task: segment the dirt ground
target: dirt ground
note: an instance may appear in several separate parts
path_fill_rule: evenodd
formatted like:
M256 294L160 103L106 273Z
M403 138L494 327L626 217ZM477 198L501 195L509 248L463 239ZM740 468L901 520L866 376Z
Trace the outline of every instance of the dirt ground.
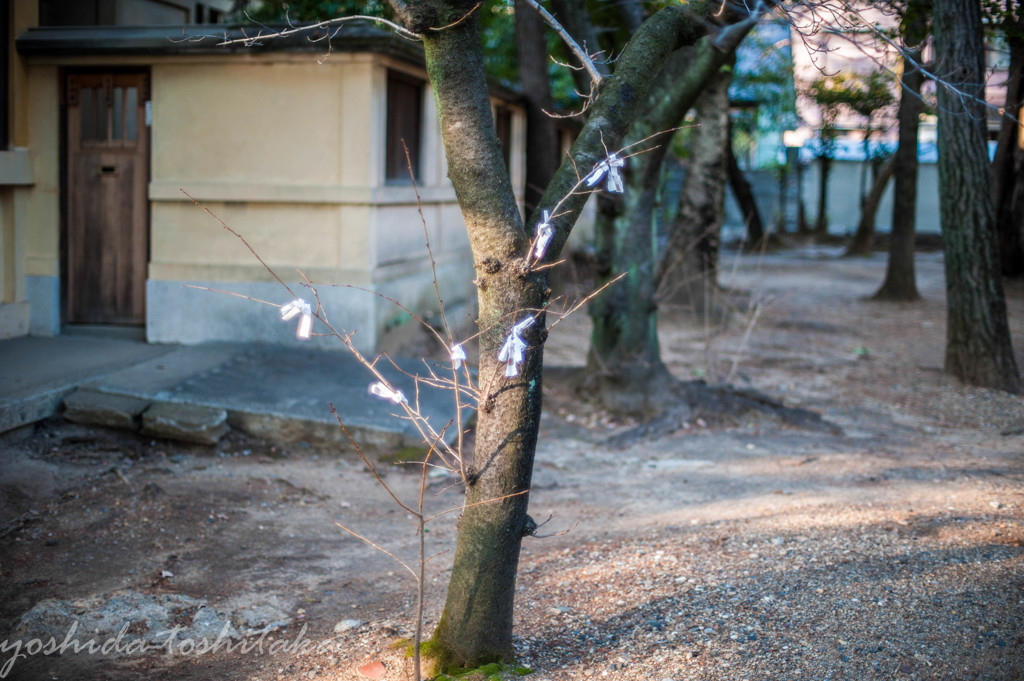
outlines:
M594 412L559 387L560 370L581 364L590 324L583 313L557 325L546 349L545 409L530 511L552 537L526 540L521 561L516 625L518 659L538 681L604 678L657 681L819 679L1024 679L1024 402L1020 397L961 386L942 373L945 328L941 255L922 253L917 264L922 303L889 305L865 300L883 280L885 256L841 261L818 249L723 259L723 283L752 302L724 330L711 331L665 310L660 323L664 358L677 377L725 381L822 414L842 435L803 431L759 416L712 428L699 416L658 440L608 440L633 426ZM362 673L400 679L408 663L388 645L413 631L414 581L399 563L337 527L343 524L408 562L415 561L415 528L353 456L231 435L216 448L190 447L66 424L58 419L4 437L0 500L0 676L12 679L360 679ZM156 640L157 629L178 626L188 635L230 627L234 648L202 653L182 642L101 653L29 654L32 637L63 636L75 619L77 640L108 640L125 624L125 640ZM428 525L427 632L440 613L458 514L449 512ZM1018 364L1024 368L1024 286L1013 282L1007 294ZM384 478L403 499L415 501L420 482L416 467L383 465ZM427 505L437 511L457 507L461 495L452 477L430 477Z

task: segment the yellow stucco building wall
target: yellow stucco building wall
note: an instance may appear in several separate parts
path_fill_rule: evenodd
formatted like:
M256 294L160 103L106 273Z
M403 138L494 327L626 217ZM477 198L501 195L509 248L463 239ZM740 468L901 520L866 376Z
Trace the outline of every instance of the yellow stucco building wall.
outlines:
M146 338L153 343L195 343L216 340L294 343L294 325L280 322L276 309L237 296L281 304L291 297L241 241L185 195L182 189L237 232L298 295L314 301L297 270L316 283L324 311L336 327L351 332L360 348L372 351L384 330L409 318L382 296L395 298L422 315L437 308L424 232L424 220L446 306L471 310L474 304L473 273L468 241L446 170L433 100L423 69L410 61L372 52L336 52L326 57L314 52L207 51L200 54L79 55L35 54L14 57L25 73L16 116L24 145L19 161L30 166L31 184L20 188L0 185L0 223L3 227L3 304L16 303L21 323L0 327L11 336L30 331L45 336L61 332L61 239L60 95L64 73L83 68L146 67L150 82L149 243L146 284ZM419 205L412 184L384 179L388 71L400 72L422 80ZM524 115L512 104L510 171L519 196L523 188ZM338 347L337 341L314 337L312 346ZM232 291L236 296L196 288Z

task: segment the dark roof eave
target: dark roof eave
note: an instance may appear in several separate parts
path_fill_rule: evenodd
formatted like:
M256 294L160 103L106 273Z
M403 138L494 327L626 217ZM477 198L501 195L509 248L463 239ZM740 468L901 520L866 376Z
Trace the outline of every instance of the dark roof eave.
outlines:
M280 52L328 52L324 30L312 34L301 33L281 38L259 39L258 29L207 25L174 26L34 27L16 38L16 51L25 56L199 55ZM330 40L330 50L336 52L373 52L398 58L422 66L424 61L422 48L420 44L367 24L354 22L339 28ZM251 43L219 46L226 39L252 38Z

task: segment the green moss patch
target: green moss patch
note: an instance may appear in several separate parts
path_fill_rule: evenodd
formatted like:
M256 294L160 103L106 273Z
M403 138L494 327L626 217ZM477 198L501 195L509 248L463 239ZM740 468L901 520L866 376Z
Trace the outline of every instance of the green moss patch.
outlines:
M498 663L491 663L477 668L452 673L439 675L435 681L507 681L530 674L533 671L527 668Z

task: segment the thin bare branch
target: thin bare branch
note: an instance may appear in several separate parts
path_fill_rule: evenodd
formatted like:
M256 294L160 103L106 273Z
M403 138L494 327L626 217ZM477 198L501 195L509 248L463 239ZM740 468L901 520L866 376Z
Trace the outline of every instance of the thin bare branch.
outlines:
M431 561L436 558L446 554L450 552L450 549L444 549L424 558L423 562L425 564Z
M393 559L409 572L418 583L420 582L419 576L413 568L399 558L393 553L377 544L371 540L343 525L335 521L335 525Z
M536 526L529 535L530 536L537 539L542 539L565 535L569 533L579 525L578 521L573 522L571 526L561 531L547 534L537 534L537 531L551 521L555 517L554 514L550 514L546 520Z
M523 0L536 10L548 24L562 39L567 46L580 61L586 69L595 90L599 90L604 81L604 78L589 55L548 11L535 0Z
M560 314L558 319L547 328L549 332L563 320L580 309L584 305L606 289L619 281L628 274L623 272L580 300L573 306Z
M412 166L410 153L403 138L402 144L407 163L408 170L417 202L417 209L423 230L424 238L430 261L434 291L439 305L439 312L444 328L447 339L446 348L450 353L453 343L452 333L447 318L443 298L440 291L435 260L431 246L425 217L422 208L422 203ZM451 367L455 396L457 435L456 451L460 453L457 458L462 479L467 481L467 475L464 462L461 453L463 449L463 406L460 398L459 381L459 373L453 362ZM475 11L480 6L479 2L471 11Z
M441 27L431 27L429 30L439 32L453 27L464 21L477 10L481 7L482 3L478 2L475 6L454 22Z
M281 284L294 299L298 297L291 289L262 258L243 236L229 226L208 208L192 196L182 188L178 190L183 194L197 206L213 218L223 228L240 240L250 252L271 276Z
M530 490L523 490L523 491L481 501L470 504L466 504L441 511L424 519L424 522L428 522L439 517L452 512L461 511L476 506L499 502L500 501L529 493Z
M411 40L422 40L422 35L414 32L398 24L383 18L366 15L350 15L352 16L338 17L302 26L297 26L277 31L270 29L263 28L256 34L234 39L230 39L225 32L217 46L227 46L236 45L253 46L264 40L278 39L301 33L307 33L317 29L335 29L330 35L323 38L314 39L314 42L337 35L337 27L345 23L358 20L370 21L388 26L399 35Z
M258 303L279 308L283 306L276 303L255 298L242 294L225 290L209 287L190 284L183 284L184 287L194 289L224 294Z
M394 501L404 510L409 513L414 514L417 512L402 501L391 489L384 481L373 464L363 451L356 440L351 436L333 403L329 403L330 410L336 419L346 438L355 449L358 455L367 467L374 478Z

